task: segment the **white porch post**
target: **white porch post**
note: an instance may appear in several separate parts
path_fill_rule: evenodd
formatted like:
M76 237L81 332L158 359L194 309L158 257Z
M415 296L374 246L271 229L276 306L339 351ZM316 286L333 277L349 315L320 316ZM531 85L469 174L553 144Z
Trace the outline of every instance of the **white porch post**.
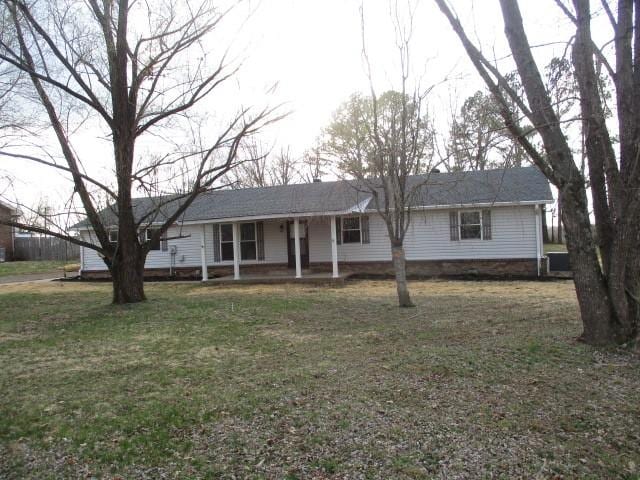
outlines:
M537 276L540 277L541 273L541 260L543 247L542 246L542 231L541 210L540 205L535 205L535 213L536 235L536 254L537 272Z
M234 280L240 280L240 240L239 223L232 223L233 244L233 248L234 270Z
M300 231L299 218L296 217L294 220L294 232L295 254L296 278L302 278L301 266L300 243Z
M335 215L330 217L331 227L331 245L333 278L338 278L339 276L338 266L337 247L337 242L336 219Z
M201 238L201 263L202 281L208 281L208 270L206 254L205 230L205 225L203 223L202 227Z

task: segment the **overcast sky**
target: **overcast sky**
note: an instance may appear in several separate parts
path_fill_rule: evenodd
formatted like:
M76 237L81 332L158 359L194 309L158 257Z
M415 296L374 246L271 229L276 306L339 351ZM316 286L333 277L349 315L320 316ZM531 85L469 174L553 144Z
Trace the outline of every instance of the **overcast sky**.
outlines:
M265 139L278 146L290 145L297 154L312 146L315 139L329 122L335 109L354 92L369 90L362 59L360 0L251 0L235 11L217 37L221 47L231 44L232 58L243 58L243 67L223 95L213 96L206 105L222 119L241 104L283 104L291 115L265 132ZM441 128L446 124L449 103L460 105L466 96L483 87L462 51L458 40L433 2L421 0L415 13L411 55L412 73L425 86L438 85L432 96L432 112ZM366 43L373 68L375 88L379 91L398 87L397 52L394 46L393 25L389 16L389 2L382 0L364 0ZM561 55L566 46L555 42L568 40L571 30L569 22L560 16L553 0L521 1L531 44L547 44L535 52L544 61L555 55ZM452 3L487 55L509 62L497 0L459 0ZM2 166L15 177L15 194L28 203L47 195L53 204L70 190L58 174L44 168L20 165L1 159ZM102 175L108 176L112 163L108 139L96 137L96 130L87 127L76 145L86 164L102 168ZM604 39L607 33L604 29L601 34Z
M277 98L289 103L293 114L275 128L278 140L302 148L308 147L321 130L331 119L331 114L352 92L368 90L368 81L362 59L362 41L360 25L360 0L326 0L322 1L264 0L247 26L247 38L254 42L246 67L254 81L279 82ZM432 99L436 116L444 116L450 100L463 99L477 89L483 87L444 18L433 2L422 0L414 16L414 31L411 49L411 64L414 78L420 78L423 86L438 85ZM399 87L398 60L388 2L381 0L364 1L366 42L374 72L374 85L378 91ZM465 0L455 2L458 12L474 30L490 57L502 58L506 53L498 2L491 0ZM568 23L557 15L553 0L521 1L526 15L532 44L549 43L567 36ZM556 45L539 53L544 57L562 53L565 45Z

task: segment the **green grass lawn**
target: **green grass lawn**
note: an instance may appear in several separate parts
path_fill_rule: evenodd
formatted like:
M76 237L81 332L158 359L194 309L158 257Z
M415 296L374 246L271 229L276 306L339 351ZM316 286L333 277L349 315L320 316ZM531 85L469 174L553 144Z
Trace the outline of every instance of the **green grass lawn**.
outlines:
M22 261L6 262L0 263L0 277L28 274L45 273L56 271L62 272L62 268L69 262L59 261L50 261L44 260L42 261Z
M598 351L574 341L580 330L572 282L487 282L427 281L410 283L417 309L396 309L393 282L350 282L344 288L297 286L215 286L161 283L147 285L148 302L136 306L111 307L109 284L64 283L3 286L0 297L0 478L377 478L638 478L640 461L640 362L623 351Z

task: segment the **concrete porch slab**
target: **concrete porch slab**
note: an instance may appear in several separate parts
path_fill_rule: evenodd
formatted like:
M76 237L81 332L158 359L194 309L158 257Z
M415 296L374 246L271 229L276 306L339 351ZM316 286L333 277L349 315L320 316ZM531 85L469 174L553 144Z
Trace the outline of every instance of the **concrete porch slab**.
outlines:
M352 273L344 273L334 278L331 273L315 273L303 271L302 278L295 278L295 273L291 272L272 272L265 274L241 274L241 278L236 281L232 275L224 276L210 279L202 283L211 284L223 285L234 284L286 284L286 283L326 285L344 285L346 279L353 275Z

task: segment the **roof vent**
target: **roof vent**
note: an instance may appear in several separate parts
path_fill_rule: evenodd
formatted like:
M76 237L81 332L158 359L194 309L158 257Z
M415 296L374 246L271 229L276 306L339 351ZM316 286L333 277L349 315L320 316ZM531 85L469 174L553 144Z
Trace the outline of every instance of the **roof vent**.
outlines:
M315 177L313 179L313 183L320 183L322 182L321 178Z

